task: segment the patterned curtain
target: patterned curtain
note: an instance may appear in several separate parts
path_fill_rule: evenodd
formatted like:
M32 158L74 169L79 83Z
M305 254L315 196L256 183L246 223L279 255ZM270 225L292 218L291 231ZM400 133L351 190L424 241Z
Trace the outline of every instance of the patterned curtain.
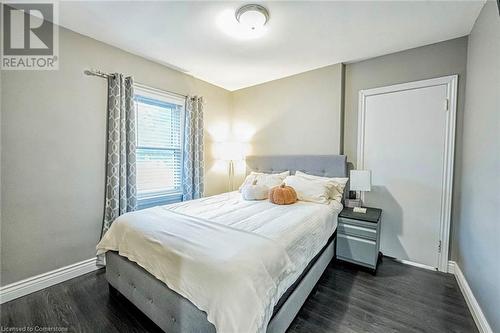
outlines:
M134 103L133 77L125 77L121 74L115 74L108 78L108 106L106 180L105 195L105 207L104 218L101 237L108 230L114 220L119 216L127 212L135 210L137 205L136 192L136 119Z
M184 149L183 172L183 201L200 198L204 195L204 151L203 134L204 130L203 121L203 98L195 96L194 97L188 96L186 100L185 116Z

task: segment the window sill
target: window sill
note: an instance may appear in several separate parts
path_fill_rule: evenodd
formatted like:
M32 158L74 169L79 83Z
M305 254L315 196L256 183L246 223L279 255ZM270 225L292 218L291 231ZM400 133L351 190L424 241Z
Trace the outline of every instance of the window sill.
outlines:
M173 193L175 194L171 194L165 195L152 197L139 199L138 201L138 205L137 209L139 210L156 206L166 205L169 204L180 202L182 201L182 193Z

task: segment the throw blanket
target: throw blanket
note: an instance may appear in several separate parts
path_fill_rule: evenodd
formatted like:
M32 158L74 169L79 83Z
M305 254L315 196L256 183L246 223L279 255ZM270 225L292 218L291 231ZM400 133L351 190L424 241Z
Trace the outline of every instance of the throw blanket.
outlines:
M274 307L279 298L278 285L296 270L284 248L277 242L263 236L221 224L171 211L151 209L124 214L116 220L97 246L98 255L110 250L115 251L140 265L174 291L188 299L196 306L207 313L207 318L216 328L219 333L248 332L265 332Z

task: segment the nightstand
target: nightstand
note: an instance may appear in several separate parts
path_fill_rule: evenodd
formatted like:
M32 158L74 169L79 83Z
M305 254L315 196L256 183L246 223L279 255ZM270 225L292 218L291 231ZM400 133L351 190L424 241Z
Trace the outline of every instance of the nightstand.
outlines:
M355 213L352 208L345 207L339 215L338 219L336 255L338 259L364 266L376 271L379 256L381 219L382 210L377 208L367 208L367 213Z

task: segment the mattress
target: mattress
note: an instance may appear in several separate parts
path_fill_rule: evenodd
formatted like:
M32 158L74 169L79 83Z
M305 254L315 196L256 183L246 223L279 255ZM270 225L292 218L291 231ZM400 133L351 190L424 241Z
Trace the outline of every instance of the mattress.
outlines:
M343 210L343 205L334 200L327 204L321 204L309 202L299 201L292 205L286 205L282 206L273 204L266 200L260 201L250 201L244 200L239 192L235 191L191 201L187 201L160 207L156 209L166 209L202 218L239 229L255 233L273 240L283 245L293 262L297 264L297 272L293 280L294 282L308 264L327 242L337 227L337 216Z
M336 240L336 231L330 238L326 245L322 248L318 254L311 260L303 271L297 279L286 291L281 297L277 303L274 307L273 312L273 317L280 310L284 303L288 300L289 296L293 293L304 277L308 274L310 270L316 263L320 257L330 245L334 242L333 247L335 250Z
M170 205L152 208L141 212L134 212L132 216L126 214L120 219L125 220L133 218L137 220L141 215L158 217L165 216L172 218L173 214L195 217L201 221L209 221L210 225L228 229L232 232L241 232L258 238L274 246L266 255L259 254L268 261L268 268L275 269L274 261L281 260L286 256L292 264L284 267L294 267L290 272L279 271L283 279L275 280L276 288L273 292L273 304L268 304L265 311L259 303L254 304L255 309L245 309L249 313L253 310L257 312L262 311L266 312L265 321L259 327L264 329L272 314L272 310L278 301L306 269L311 260L321 251L336 228L338 214L342 208L341 204L333 202L328 205L302 202L287 206L278 206L265 201L244 201L238 192L232 192L206 198ZM186 293L182 288L190 288L184 281L177 286L173 280L164 279L167 286L187 298L201 310L206 312L208 320L216 325L218 331L230 331L231 327L226 320L217 322L217 318L221 318L224 309L217 309L219 317L213 314L214 307L208 306L194 294ZM106 236L98 247L102 253L107 250L118 250L119 254L137 263L159 279L163 281L162 276L153 266L142 263L128 251L120 251L119 244L106 243ZM234 313L228 314L229 322L244 323L241 317L234 317ZM280 248L284 249L284 254L272 259ZM240 299L240 304L245 303L251 307L252 303L245 299ZM150 246L152 256L157 248ZM161 260L157 260L154 265L159 267ZM148 254L142 253L142 258L147 258ZM260 288L260 283L252 287ZM224 307L219 301L217 306Z

